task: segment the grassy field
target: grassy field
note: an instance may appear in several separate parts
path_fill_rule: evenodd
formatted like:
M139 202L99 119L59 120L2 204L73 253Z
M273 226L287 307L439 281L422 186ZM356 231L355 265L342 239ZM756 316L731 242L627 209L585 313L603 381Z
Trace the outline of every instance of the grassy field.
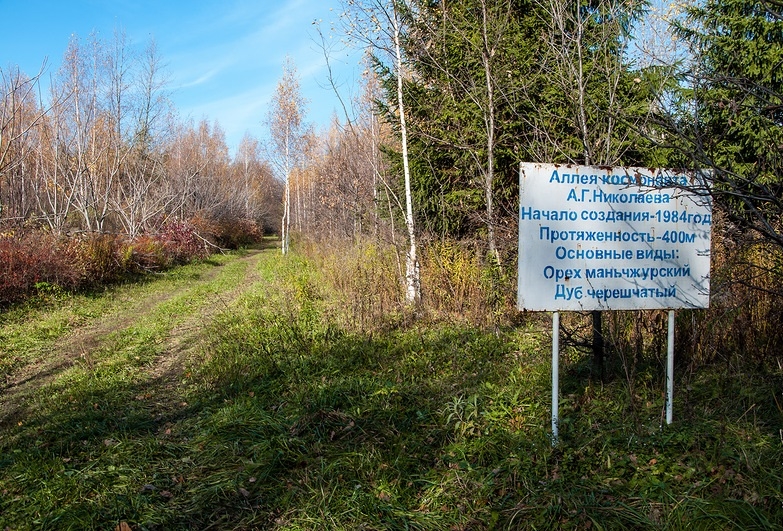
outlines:
M221 257L179 268L138 283L79 297L45 289L36 301L0 314L0 367L6 376L0 406L0 529L164 529L423 529L783 529L783 373L706 367L694 373L678 371L673 426L661 426L664 367L654 360L636 367L634 377L591 382L584 357L575 352L563 352L560 444L554 449L549 439L550 397L549 322L533 317L517 327L486 330L454 322L390 315L388 323L363 332L346 324L345 307L308 259L267 251Z

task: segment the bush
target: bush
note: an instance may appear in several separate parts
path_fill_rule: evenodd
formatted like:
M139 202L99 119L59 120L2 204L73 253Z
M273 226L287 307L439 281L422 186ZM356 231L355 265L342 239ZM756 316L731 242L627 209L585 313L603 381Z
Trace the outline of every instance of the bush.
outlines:
M39 287L57 290L74 290L103 285L120 280L129 274L163 270L171 266L207 256L209 251L203 240L198 237L194 228L190 223L172 222L165 225L159 234L142 236L130 243L123 236L106 234L87 234L68 238L55 236L48 232L38 230L19 233L7 233L0 236L0 306L16 303L39 293Z
M165 253L164 246L160 239L154 236L143 235L137 238L127 246L129 256L128 269L134 272L145 272L163 270L171 263Z
M191 223L200 235L208 239L216 246L226 249L236 249L260 242L263 237L263 229L254 220L232 216L208 217L198 215L191 218Z
M73 255L76 259L73 265L76 267L81 266L81 285L99 285L117 280L124 272L123 263L120 258L124 244L117 236L106 234L89 234L69 242L69 246Z
M195 226L189 222L175 221L168 221L161 229L156 238L160 245L165 256L170 264L182 264L198 258L204 258L209 254L208 245L198 235Z
M46 233L27 233L20 235L4 235L0 240L0 304L6 304L18 301L36 292L36 284L44 283L69 288L76 287L80 281L80 274L72 267L73 259L71 249L62 241Z

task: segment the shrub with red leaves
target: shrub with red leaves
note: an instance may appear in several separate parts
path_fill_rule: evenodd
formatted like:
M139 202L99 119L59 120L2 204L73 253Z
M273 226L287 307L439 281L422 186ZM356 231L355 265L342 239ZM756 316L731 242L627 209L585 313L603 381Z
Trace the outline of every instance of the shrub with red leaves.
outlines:
M203 240L199 238L194 225L190 223L176 220L166 222L162 227L156 238L160 243L164 251L171 263L178 264L185 263L196 258L205 258L209 253L207 246Z
M65 241L43 232L31 232L20 235L6 235L0 238L0 304L4 305L22 300L36 292L36 286L46 282L66 289L74 289L82 283L82 273L73 265L77 260L72 249Z
M99 234L82 235L70 238L59 238L45 231L28 231L18 234L7 234L0 236L0 306L21 301L51 286L68 290L72 290L101 285L117 281L127 274L162 270L174 265L205 257L209 254L209 249L197 234L194 225L182 222L171 222L164 225L159 234L141 236L131 243L121 235Z

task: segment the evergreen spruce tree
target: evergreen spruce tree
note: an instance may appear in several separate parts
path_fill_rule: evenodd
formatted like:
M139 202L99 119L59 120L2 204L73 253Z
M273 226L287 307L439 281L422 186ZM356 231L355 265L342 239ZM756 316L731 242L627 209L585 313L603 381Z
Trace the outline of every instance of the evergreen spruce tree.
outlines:
M405 44L411 74L405 86L410 99L412 165L415 172L414 191L423 229L442 236L461 239L480 235L490 255L497 259L499 249L513 244L512 230L498 235L499 227L510 227L509 218L515 211L518 161L530 159L523 151L533 141L521 118L536 112L536 106L526 95L538 92L532 88L541 45L542 19L530 0L466 0L450 2L418 1L407 11L409 32Z
M711 170L714 195L736 226L783 247L782 217L783 211L783 6L780 2L736 0L708 0L688 9L686 21L677 27L677 33L690 44L695 63L685 78L684 111L678 116L677 141L695 167Z

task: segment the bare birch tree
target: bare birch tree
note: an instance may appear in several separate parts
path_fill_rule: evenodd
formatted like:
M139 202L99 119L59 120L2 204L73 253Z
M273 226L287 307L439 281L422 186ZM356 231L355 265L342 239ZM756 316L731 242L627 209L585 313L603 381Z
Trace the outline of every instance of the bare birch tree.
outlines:
M160 218L176 198L164 185L165 178L162 149L166 135L166 119L171 107L164 89L166 83L155 43L151 40L137 62L138 68L128 87L127 99L131 99L126 126L121 129L121 141L125 143L128 151L125 158L121 178L117 183L114 198L114 209L127 234L133 238L148 229L151 220Z
M280 185L273 177L271 166L262 158L260 142L247 132L240 142L233 162L234 178L235 183L241 187L241 211L245 219L252 220L267 229L278 226L279 220L272 220L280 209L278 204Z
M536 0L546 16L549 26L546 34L548 51L542 59L542 70L557 88L558 105L542 109L538 128L545 131L555 123L572 123L572 137L579 141L571 144L568 138L557 139L557 135L546 135L558 161L591 165L616 165L628 162L626 157L630 148L636 146L631 136L644 125L634 121L645 118L644 112L629 112L629 108L641 103L641 107L646 107L632 88L640 79L628 83L629 73L625 53L630 44L632 27L645 8L645 1L597 0L586 5L565 0ZM604 347L602 316L600 311L592 311L591 315L593 336L592 345L595 365L603 372Z
M36 102L36 93L41 72L33 78L29 78L17 68L5 71L0 68L0 219L11 217L20 220L24 220L35 206L35 194L24 174L31 172L31 155L35 152L37 126L42 122L45 112Z
M291 223L291 182L293 170L301 164L302 144L306 136L307 130L304 120L306 101L301 94L298 76L295 66L290 58L286 58L283 68L283 75L278 83L267 118L271 141L270 148L271 159L276 168L278 175L284 183L283 212L281 223L281 248L284 255L289 252Z
M52 98L63 102L55 108L59 114L55 122L59 128L57 135L63 148L58 155L59 170L72 190L73 206L81 215L85 230L97 233L102 230L109 211L113 183L117 176L118 148L112 141L116 130L113 122L116 117L107 112L106 95L107 75L107 62L100 42L93 38L85 51L74 36L65 55L59 78L53 86L55 94Z
M403 80L406 74L403 42L405 35L402 19L402 10L411 8L405 0L346 0L344 17L346 33L360 46L369 48L374 57L381 62L386 61L396 80L396 101L390 103L393 107L400 135L400 146L402 158L405 200L404 216L408 240L408 248L406 254L405 289L407 303L417 303L421 296L421 284L416 231L411 186L411 175L408 151L408 132Z

